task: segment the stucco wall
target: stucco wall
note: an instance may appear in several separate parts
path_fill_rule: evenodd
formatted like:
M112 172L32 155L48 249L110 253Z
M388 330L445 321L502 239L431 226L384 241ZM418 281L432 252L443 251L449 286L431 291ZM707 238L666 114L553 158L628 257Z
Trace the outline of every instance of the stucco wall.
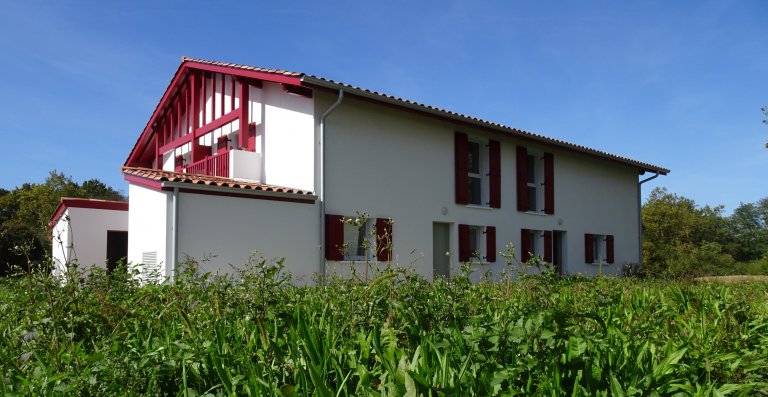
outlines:
M53 238L52 254L58 269L57 275L64 270L62 264L76 262L82 270L94 266L106 269L107 231L128 231L128 211L71 207L66 210L53 229Z
M128 260L131 265L141 265L143 279L155 270L160 277L169 277L171 268L165 265L169 264L168 248L172 234L172 226L170 221L171 193L151 189L133 184L129 184L129 202L130 208L128 220L129 231ZM158 268L153 270L144 265L144 256L149 253L155 253Z
M451 224L452 272L458 271L458 223L497 227L497 251L503 250L506 242L512 242L517 248L520 243L520 229L565 230L567 253L563 273L596 274L598 266L584 264L584 233L615 235L615 264L603 268L604 273L617 273L624 262L637 262L637 170L614 162L534 144L483 130L348 98L326 121L326 212L332 214L353 215L355 210L368 212L372 217L393 217L394 257L398 265L410 267L427 278L432 276L432 222L445 222ZM502 185L502 208L497 210L455 204L454 185L454 133L458 130L472 136L501 141ZM555 160L555 215L541 215L518 212L516 208L515 149L517 145L525 146L529 151L552 152ZM495 264L478 265L479 273L490 272L496 274L506 266L500 256ZM315 113L320 114L336 97L326 94L318 94Z
M191 193L181 193L179 204L179 261L188 257L197 260L200 272L231 273L237 269L242 269L247 262L250 254L254 252L268 260L283 258L286 269L301 282L310 282L314 274L320 271L319 258L317 210L316 204L308 204L236 197L217 196Z

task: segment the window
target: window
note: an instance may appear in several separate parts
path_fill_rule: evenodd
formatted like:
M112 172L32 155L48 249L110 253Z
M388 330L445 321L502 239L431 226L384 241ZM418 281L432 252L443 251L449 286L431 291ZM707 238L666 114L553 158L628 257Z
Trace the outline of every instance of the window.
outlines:
M370 256L372 242L369 237L371 224L370 220L364 220L361 222L360 218L345 217L343 220L343 231L344 239L343 248L344 260L361 261L372 259Z
M478 142L470 141L468 144L468 163L469 167L468 172L469 185L468 183L469 193L469 204L479 205L483 205L483 173L481 169L481 159L482 153L480 148L481 144Z
M467 134L456 132L455 137L455 173L456 203L461 204L467 204L500 208L500 181L501 169L500 152L500 145L498 141L472 138L471 141Z
M492 263L496 261L496 231L494 226L480 226L459 224L459 261L463 262L467 262L474 259L484 262Z
M585 263L607 263L611 264L614 263L614 235L609 235L585 234Z
M516 163L517 169L517 202L519 211L550 214L554 214L554 159L552 153L542 153L530 152L524 147L518 146L516 151L517 159Z
M539 257L546 262L551 263L552 261L552 231L533 230L527 229L521 229L521 261L526 262L530 260L534 257Z
M342 261L363 261L376 259L380 261L390 261L392 254L392 221L387 218L369 218L364 214L359 214L355 217L327 214L325 221L325 256L327 260Z

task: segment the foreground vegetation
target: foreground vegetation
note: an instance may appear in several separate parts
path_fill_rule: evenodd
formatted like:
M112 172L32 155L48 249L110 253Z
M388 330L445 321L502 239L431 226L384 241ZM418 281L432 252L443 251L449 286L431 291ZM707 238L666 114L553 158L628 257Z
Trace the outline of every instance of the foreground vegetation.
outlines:
M94 275L87 281L61 286L40 273L0 281L0 391L5 395L68 395L91 396L138 395L194 396L199 395L362 396L525 395L767 395L768 387L768 282L725 284L603 278L562 280L546 275L496 283L470 284L466 274L435 284L403 272L388 272L368 283L357 280L328 280L321 286L293 286L276 265L257 262L238 281L187 274L173 285L138 286L128 275Z

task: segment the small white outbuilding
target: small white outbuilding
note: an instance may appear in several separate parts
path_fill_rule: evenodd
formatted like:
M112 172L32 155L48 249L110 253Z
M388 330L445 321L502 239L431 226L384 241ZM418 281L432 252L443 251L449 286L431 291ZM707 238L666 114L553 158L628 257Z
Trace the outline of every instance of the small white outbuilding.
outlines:
M128 202L77 198L62 198L49 223L52 234L52 242L53 274L62 277L67 271L67 266L75 264L82 269L93 267L99 267L111 271L120 260L124 260L127 256L128 236Z

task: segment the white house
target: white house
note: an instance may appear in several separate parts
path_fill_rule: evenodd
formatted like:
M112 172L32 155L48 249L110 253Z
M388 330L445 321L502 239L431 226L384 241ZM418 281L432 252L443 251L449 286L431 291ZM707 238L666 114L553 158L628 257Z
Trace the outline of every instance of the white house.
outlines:
M120 260L124 260L127 256L128 238L128 214L129 202L75 198L62 198L49 223L52 235L52 244L53 274L59 276L64 274L67 270L67 264L76 264L83 267L95 266L111 271Z
M365 269L366 263L388 263L410 268L427 278L454 273L462 262L472 261L480 273L498 274L507 264L499 254L512 242L518 259L525 261L535 254L554 264L563 274L619 273L623 265L640 262L640 194L642 174L667 175L668 169L468 116L306 74L184 58L121 170L129 184L128 261L141 265L146 274L154 271L172 279L175 264L187 258L197 259L203 271L227 272L244 264L253 250L267 258L285 258L286 269L300 277ZM352 222L358 212L367 214L365 221Z

